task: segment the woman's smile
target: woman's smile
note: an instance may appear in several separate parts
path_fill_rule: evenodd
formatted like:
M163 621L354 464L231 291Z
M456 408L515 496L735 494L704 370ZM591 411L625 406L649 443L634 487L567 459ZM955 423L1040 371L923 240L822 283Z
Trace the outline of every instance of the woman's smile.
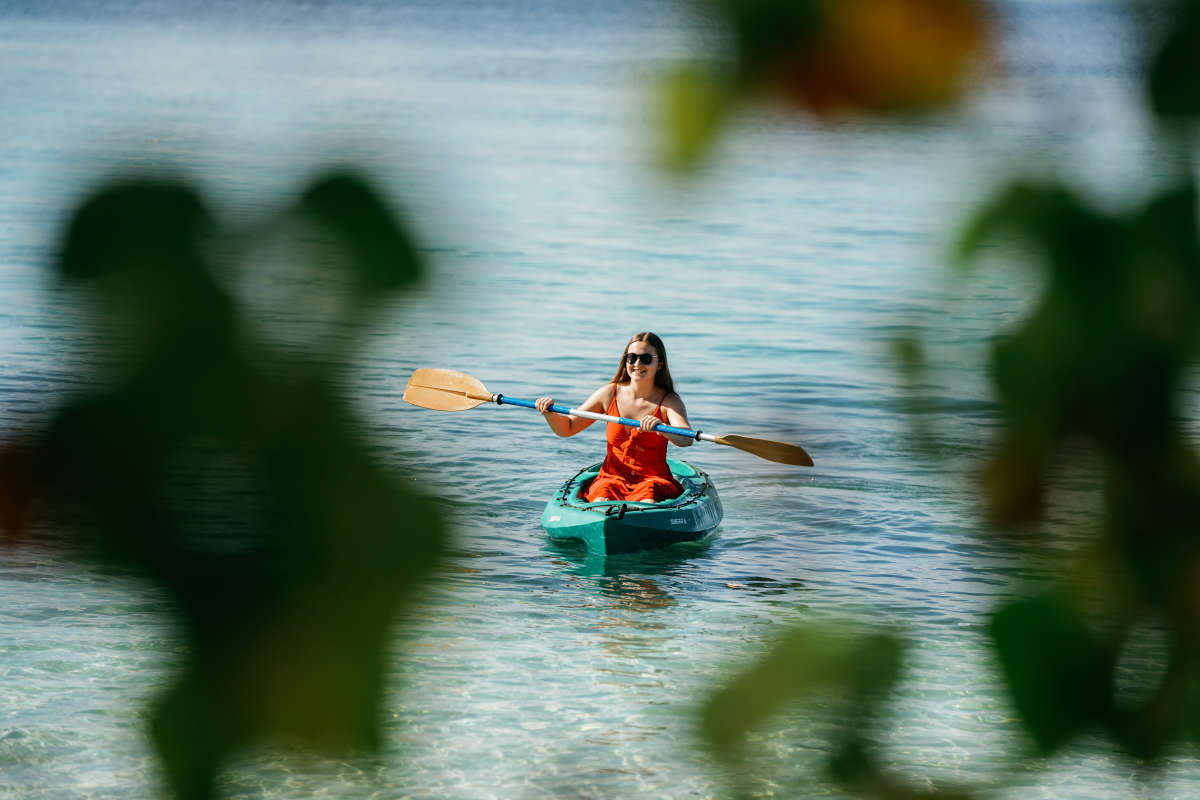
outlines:
M657 369L659 358L655 348L643 342L634 342L626 352L626 373L634 380L643 380L652 376Z

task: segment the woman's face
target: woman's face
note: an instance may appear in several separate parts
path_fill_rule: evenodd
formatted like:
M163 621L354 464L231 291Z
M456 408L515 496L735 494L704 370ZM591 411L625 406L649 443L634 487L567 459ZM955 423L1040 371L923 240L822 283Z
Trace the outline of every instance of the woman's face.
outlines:
M627 373L632 380L640 381L646 379L653 379L661 365L657 350L652 345L642 341L635 341L628 346L625 357L626 361L625 368ZM629 363L630 354L640 357L633 363ZM646 356L651 356L653 360L648 364L643 363Z

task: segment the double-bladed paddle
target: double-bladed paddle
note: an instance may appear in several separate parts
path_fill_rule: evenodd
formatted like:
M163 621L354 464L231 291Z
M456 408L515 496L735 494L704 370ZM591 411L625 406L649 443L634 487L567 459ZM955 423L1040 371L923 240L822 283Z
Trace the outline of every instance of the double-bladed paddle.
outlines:
M472 376L456 371L433 368L421 368L414 371L405 389L403 398L406 402L423 408L444 411L463 411L487 402L536 409L535 402L489 392L482 382ZM718 436L695 430L660 425L655 428L656 432L673 434L701 441L707 441L736 448L774 462L802 466L813 466L813 461L801 446L788 443L733 434ZM548 410L561 414L636 427L640 427L640 422L632 419L573 409L554 403Z

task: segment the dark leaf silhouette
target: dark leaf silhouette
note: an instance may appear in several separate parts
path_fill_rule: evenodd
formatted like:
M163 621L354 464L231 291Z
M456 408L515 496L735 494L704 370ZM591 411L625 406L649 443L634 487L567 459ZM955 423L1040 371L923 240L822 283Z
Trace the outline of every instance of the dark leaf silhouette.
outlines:
M371 457L333 378L318 365L280 355L268 373L253 356L269 346L251 338L236 299L216 282L208 257L215 224L195 191L175 180L134 180L104 188L80 207L68 228L59 267L62 278L92 293L104 319L129 346L115 381L64 404L29 448L5 459L5 472L21 476L27 491L5 503L6 518L22 526L33 494L43 494L42 506L97 558L143 576L167 594L188 643L186 663L153 712L153 735L174 790L182 798L209 798L223 763L239 749L268 739L334 753L377 747L389 628L397 612L428 576L444 546L442 526L431 504ZM412 282L420 270L417 251L375 191L362 180L342 172L317 182L304 196L300 212L331 228L344 244L361 298L376 297Z

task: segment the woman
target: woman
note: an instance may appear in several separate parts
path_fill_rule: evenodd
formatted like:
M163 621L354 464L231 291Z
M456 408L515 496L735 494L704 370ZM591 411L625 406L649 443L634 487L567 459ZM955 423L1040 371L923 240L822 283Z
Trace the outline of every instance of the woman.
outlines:
M615 500L655 502L676 497L684 490L671 474L666 461L667 440L681 446L690 446L695 439L654 431L663 422L674 427L691 429L684 404L675 392L663 343L655 333L643 332L635 335L627 344L612 382L598 388L579 409L640 420L641 425L638 429L614 423L608 423L606 456L599 473L584 492L586 501ZM547 408L555 401L550 397L541 397L535 402L553 432L562 437L572 436L590 426L594 420L550 413Z

